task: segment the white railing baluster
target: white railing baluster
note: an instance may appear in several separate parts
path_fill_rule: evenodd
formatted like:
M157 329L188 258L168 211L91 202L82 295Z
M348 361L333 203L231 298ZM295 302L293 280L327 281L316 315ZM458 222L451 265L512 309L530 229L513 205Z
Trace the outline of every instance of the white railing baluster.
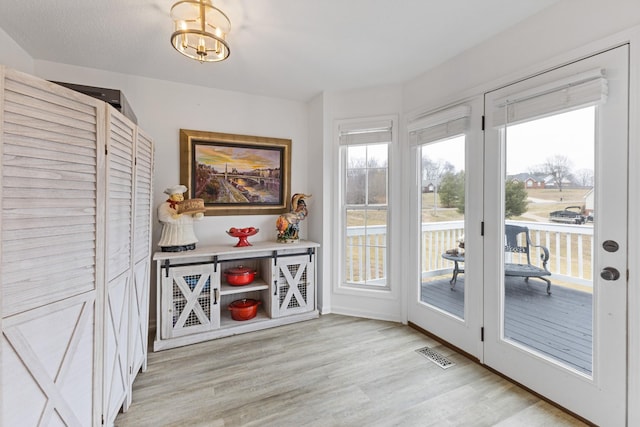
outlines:
M577 236L578 252L577 256L578 264L578 277L580 278L584 278L584 273L583 268L584 270L583 251L583 235L579 235Z
M566 236L566 265L567 269L566 273L567 277L572 275L572 269L571 246L572 237L571 239L571 234L567 233Z
M555 232L555 254L554 259L556 260L555 265L555 270L552 270L557 273L561 273L560 268L561 263L560 262L560 256L559 258L560 252L561 240L561 236L559 232Z

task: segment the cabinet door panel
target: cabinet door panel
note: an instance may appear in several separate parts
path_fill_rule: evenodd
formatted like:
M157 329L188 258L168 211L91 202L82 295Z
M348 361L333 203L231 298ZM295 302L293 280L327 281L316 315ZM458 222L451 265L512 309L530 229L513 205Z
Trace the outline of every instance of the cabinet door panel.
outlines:
M105 330L103 396L103 404L106 420L114 420L129 390L128 370L128 338L130 287L131 282L128 274L124 274L107 285L107 302L105 312Z
M219 293L219 271L215 272L212 263L198 266L173 267L169 269L168 276L163 270L162 285L162 312L169 314L162 319L162 338L176 337L218 328L220 324Z
M3 334L0 364L1 368L2 406L0 425L8 426L29 425L54 425L85 426L94 425L92 421L93 363L95 304L95 291L87 293L7 318L2 320Z
M140 368L146 371L146 359L148 343L149 291L150 260L144 260L135 265L132 286L132 293L130 323L130 349L132 372L131 383Z
M314 264L308 256L304 256L285 258L278 258L274 272L274 281L276 288L273 296L274 300L272 306L272 316L277 317L306 312L315 310L315 286L314 288L315 275Z

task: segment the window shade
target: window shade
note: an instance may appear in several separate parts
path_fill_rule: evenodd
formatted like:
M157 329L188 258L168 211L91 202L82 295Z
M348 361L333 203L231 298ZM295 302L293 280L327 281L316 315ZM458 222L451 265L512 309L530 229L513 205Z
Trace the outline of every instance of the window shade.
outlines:
M392 143L392 132L393 120L381 120L381 121L344 124L339 125L339 141L340 145L355 145L364 144L387 143Z
M471 106L461 105L427 115L418 117L409 122L408 127L410 144L419 145L451 137L465 133L469 125L469 117L471 113Z
M563 112L600 104L606 102L607 92L607 81L604 75L604 70L600 69L583 73L503 98L496 101L493 108L493 117L492 122L494 127L501 126L507 123L514 124L532 120Z

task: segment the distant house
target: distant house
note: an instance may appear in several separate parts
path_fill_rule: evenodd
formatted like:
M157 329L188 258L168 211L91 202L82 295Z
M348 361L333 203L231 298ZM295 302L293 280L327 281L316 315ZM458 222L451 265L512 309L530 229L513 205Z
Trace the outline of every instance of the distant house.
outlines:
M584 212L582 212L586 215L593 215L594 209L594 190L593 188L590 190L583 196L584 200Z
M422 192L425 193L433 193L435 190L436 185L433 182L429 181L424 181L423 179L422 188Z
M555 181L553 175L548 175L543 178L545 188L556 188L557 186ZM562 180L562 184L563 188L575 186L575 182L568 178L569 177L564 177Z
M546 177L543 175L535 174L521 173L519 174L511 175L506 178L509 179L513 182L523 182L526 189L544 189L548 185Z

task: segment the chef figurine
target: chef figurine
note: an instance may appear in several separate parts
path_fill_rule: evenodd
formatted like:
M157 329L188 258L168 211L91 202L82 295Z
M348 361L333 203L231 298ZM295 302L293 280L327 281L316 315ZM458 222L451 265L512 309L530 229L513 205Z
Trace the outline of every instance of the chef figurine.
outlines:
M189 212L179 213L179 205L184 199L183 193L187 192L187 187L182 184L167 188L164 192L170 196L165 202L158 206L158 218L162 225L162 230L160 239L158 244L163 252L177 252L195 249L198 240L195 236L193 229L193 223L194 219L200 219L205 215L201 212Z

